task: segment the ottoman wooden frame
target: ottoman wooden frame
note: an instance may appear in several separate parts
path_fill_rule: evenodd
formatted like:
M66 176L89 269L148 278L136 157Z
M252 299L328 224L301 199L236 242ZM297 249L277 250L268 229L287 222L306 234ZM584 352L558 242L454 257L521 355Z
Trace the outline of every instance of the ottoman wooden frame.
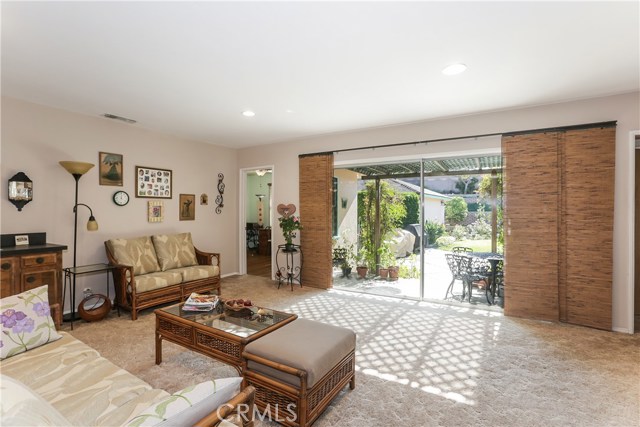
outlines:
M307 390L307 372L245 352L241 353L245 360L243 372L243 387L251 385L256 389L255 405L265 413L265 408L269 410L272 420L285 425L295 427L303 427L310 426L321 414L348 382L351 390L355 389L355 351L352 351L327 373L311 388ZM300 387L298 388L250 369L247 366L249 361L253 361L266 366L300 378ZM295 420L289 409L291 404L295 405Z

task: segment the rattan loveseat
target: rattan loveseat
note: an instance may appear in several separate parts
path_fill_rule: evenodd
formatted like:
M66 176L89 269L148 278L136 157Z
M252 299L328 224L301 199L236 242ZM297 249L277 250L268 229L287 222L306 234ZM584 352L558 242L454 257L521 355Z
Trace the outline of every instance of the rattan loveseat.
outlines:
M184 300L193 292L203 293L208 292L220 293L220 254L200 251L194 247L190 232L171 235L158 235L124 239L112 239L105 242L106 253L110 264L116 267L113 272L116 297L115 302L116 306L131 311L132 320L136 320L138 311L165 303Z

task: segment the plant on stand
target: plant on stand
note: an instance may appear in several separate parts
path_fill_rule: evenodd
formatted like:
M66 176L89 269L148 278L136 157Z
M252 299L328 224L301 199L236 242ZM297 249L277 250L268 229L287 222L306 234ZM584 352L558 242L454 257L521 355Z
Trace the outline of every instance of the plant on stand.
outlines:
M292 250L293 246L293 239L297 236L296 231L304 229L300 221L300 218L293 215L284 215L279 218L279 225L282 230L283 234L286 244L285 250Z
M389 270L388 266L393 263L394 259L389 243L387 241L383 241L378 249L379 261L380 262L378 270L378 275L385 280L388 276Z

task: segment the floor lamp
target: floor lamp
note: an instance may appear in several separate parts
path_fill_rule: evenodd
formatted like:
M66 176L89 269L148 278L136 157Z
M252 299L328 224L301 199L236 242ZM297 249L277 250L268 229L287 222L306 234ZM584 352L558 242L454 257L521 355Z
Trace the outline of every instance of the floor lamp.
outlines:
M73 210L74 212L74 230L73 253L73 270L77 267L76 261L77 249L78 210L78 206L84 206L88 208L90 212L90 216L87 225L87 231L94 231L98 230L98 224L94 216L91 208L87 204L78 203L78 186L80 178L92 168L94 164L85 162L67 161L59 161L60 165L66 169L75 179L75 198ZM70 290L71 301L70 305L71 311L71 321L75 320L75 299L76 275L73 274L72 286Z

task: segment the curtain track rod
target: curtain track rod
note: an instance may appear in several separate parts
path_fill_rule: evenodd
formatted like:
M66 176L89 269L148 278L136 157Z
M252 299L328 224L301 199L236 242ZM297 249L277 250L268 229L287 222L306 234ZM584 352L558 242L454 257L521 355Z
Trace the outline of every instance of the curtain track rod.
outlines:
M618 121L607 121L601 122L585 124L528 130L518 131L501 132L463 136L427 140L387 144L348 148L342 149L304 154L300 154L299 157L333 154L339 153L372 149L406 146L432 143L437 142L443 142L455 140L470 139L497 136L512 136L531 133L555 132L602 127L615 127Z

